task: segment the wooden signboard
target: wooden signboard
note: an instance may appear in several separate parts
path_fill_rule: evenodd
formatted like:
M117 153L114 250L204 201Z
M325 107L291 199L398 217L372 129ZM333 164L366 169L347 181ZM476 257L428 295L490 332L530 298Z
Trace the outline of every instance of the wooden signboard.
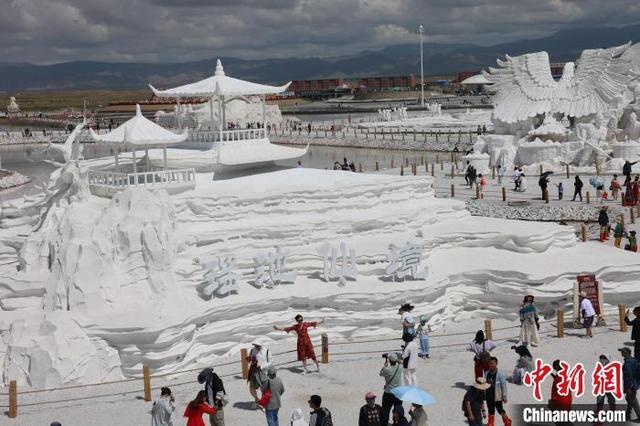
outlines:
M596 275L579 275L574 285L574 322L578 323L582 321L579 305L579 293L583 291L586 292L588 298L591 302L596 313L597 320L596 325L600 323L602 319L602 315L603 299L601 286L595 276Z

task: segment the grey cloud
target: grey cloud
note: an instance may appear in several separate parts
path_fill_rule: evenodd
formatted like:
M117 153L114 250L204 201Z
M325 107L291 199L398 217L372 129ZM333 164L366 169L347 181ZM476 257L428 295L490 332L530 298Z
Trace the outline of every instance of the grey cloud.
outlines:
M183 61L222 56L252 57L323 56L343 54L417 40L416 29L420 23L425 24L427 41L486 44L510 41L519 38L542 36L561 29L592 25L621 25L640 21L640 2L633 0L549 0L526 1L504 0L136 0L11 0L2 9L0 16L0 56L3 61L26 61L45 63L72 60L147 61Z

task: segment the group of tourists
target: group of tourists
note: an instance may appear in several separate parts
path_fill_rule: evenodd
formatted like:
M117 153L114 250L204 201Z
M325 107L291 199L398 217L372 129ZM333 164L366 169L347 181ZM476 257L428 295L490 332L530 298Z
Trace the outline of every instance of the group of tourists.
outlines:
M346 157L344 157L342 165L339 161L335 161L333 165L333 170L339 170L356 172L356 167L354 162L348 162Z
M627 241L624 247L625 250L634 252L638 251L636 231L632 230L626 231L624 221L622 215L616 215L615 222L612 226L608 213L608 206L602 206L599 211L598 219L599 231L599 241L604 242L609 241L611 232L613 232L614 240L614 246L617 248L621 248L622 244L622 239L626 237Z

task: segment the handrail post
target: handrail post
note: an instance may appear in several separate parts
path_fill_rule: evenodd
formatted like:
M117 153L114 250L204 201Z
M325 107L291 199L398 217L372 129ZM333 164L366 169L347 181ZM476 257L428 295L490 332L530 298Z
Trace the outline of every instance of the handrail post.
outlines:
M564 311L560 309L557 312L557 337L560 338L564 337Z
M493 340L492 331L492 326L491 319L486 319L488 320L484 320L485 334L485 338L491 340Z
M626 307L624 304L618 304L619 310L620 332L627 332L628 329L625 321L626 311Z
M242 372L242 376L243 380L247 380L248 379L249 371L249 365L247 360L248 356L248 353L246 348L241 348L240 352L241 362Z
M147 403L148 402L152 400L151 390L150 373L148 365L144 365L143 367L143 371L144 393L144 399Z
M15 380L11 380L9 386L9 405L8 418L16 418L18 414L18 408L17 387L17 383Z
M328 336L325 332L321 335L322 347L322 354L321 361L324 365L329 363L329 343Z

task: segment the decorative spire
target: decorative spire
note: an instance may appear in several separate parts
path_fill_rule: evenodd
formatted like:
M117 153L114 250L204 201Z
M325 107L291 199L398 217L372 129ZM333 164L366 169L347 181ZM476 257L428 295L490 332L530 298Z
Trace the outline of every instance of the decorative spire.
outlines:
M225 74L223 66L220 59L217 59L217 62L215 72L215 76L224 76Z
M136 115L138 116L142 116L141 108L139 104L136 104Z

